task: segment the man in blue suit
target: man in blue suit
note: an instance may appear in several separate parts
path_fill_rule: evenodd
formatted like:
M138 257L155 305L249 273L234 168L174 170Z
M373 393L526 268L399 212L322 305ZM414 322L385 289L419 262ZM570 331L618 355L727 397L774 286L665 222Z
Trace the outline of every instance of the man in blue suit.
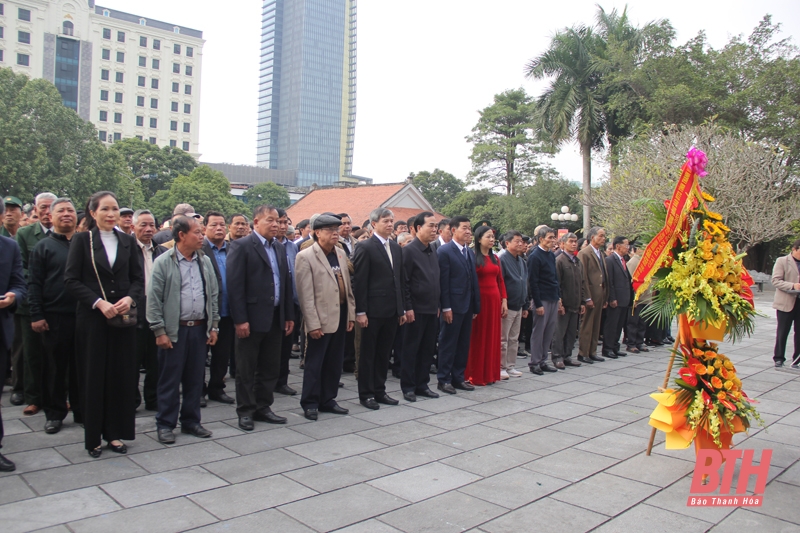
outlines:
M464 377L469 351L472 321L480 311L480 298L474 253L468 247L472 235L470 220L463 216L455 216L450 221L450 229L452 233L452 240L438 248L437 253L440 269L441 301L441 316L438 359L438 389L449 394L455 394L457 389L469 391L474 390L473 386L465 381Z
M5 383L5 376L8 363L7 358L14 339L14 325L13 314L17 307L17 303L25 299L27 292L27 287L24 280L20 249L15 240L0 235L0 384ZM0 454L0 471L7 472L15 470L15 464ZM2 417L0 414L0 448L3 436L3 428ZM0 216L4 210L4 205L0 203Z

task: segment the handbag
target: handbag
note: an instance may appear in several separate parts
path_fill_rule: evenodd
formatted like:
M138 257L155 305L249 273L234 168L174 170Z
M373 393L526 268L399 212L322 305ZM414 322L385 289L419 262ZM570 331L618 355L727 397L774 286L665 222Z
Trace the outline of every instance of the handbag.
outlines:
M132 327L137 325L137 314L133 313L129 310L127 314L119 314L111 318L106 318L108 326L119 328L125 328ZM89 234L91 260L104 301L108 301L96 266L93 243L93 233L90 229Z

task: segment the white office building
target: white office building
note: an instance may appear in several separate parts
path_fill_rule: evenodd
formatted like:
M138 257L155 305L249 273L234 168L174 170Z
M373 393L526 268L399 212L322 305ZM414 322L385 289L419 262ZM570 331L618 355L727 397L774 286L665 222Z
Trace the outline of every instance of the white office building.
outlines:
M136 137L153 144L180 148L199 157L199 123L202 49L204 42L201 31L99 6L92 0L0 0L0 67L9 67L32 78L44 78L54 83L61 94L65 105L96 125L101 140L109 143L125 138Z

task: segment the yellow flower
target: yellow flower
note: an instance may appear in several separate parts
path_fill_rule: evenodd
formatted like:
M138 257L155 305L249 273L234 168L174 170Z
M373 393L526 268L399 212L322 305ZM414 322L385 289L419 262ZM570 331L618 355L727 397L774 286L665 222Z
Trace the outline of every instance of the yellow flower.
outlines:
M725 360L724 365L726 369L731 370L734 368L732 362L729 360Z
M716 264L713 262L709 262L708 264L707 262L705 269L703 273L703 277L708 278L712 278L716 276Z
M721 389L723 385L721 380L718 377L714 376L711 379L711 385L716 389Z
M709 211L707 211L706 214L708 217L714 220L721 221L723 218L721 214L715 212Z
M717 398L720 400L725 400L727 397L726 393L722 391L721 391L717 394Z
M728 380L729 381L725 381L724 386L725 389L730 390L732 389L734 385L732 381Z
M717 228L724 232L730 232L730 228L721 222L717 222Z
M717 253L714 257L714 263L717 265L721 265L725 262L725 258L721 253Z
M704 228L709 234L714 235L722 235L722 233L719 229L716 224L706 219L703 223Z
M713 245L713 243L709 240L705 240L703 241L702 242L702 249L705 251L709 251L712 249Z
M702 194L703 199L709 202L714 202L715 200L715 198L706 192L705 191L701 191L701 196Z
M720 360L716 360L713 364L714 368L718 369L722 366L722 362Z
M708 366L707 367L707 372L710 376L711 375L714 373L714 367L710 365Z

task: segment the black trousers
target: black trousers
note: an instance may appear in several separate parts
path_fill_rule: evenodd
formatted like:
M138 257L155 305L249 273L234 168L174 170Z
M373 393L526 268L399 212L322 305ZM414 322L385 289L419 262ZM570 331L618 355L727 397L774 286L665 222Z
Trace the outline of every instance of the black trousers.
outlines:
M21 319L19 315L14 314L15 335L11 350L10 361L10 365L12 369L12 393L20 393L24 392L24 361L22 335Z
M437 380L441 383L463 383L468 359L473 318L471 313L461 314L453 313L453 321L448 325L441 316L440 321L440 327Z
M191 428L200 424L201 419L200 402L205 372L205 362L207 351L207 330L205 325L201 326L179 326L178 341L173 343L173 349L158 349L159 368L158 393L158 410L156 420L158 429L175 429L180 411L181 427ZM184 400L181 405L181 392Z
M401 372L401 388L404 393L409 392L423 391L427 389L430 380L429 373L436 344L436 336L438 329L438 317L434 314L415 314L414 322L405 324L402 329L404 330L404 349L402 353Z
M792 364L800 362L800 305L796 301L792 311L786 312L776 310L777 318L777 332L773 360L777 362L785 360L785 354L788 337L790 331L794 326L794 347L792 360Z
M6 350L5 345L4 335L0 327L0 383L5 383L8 361L9 352ZM2 448L2 441L4 434L2 415L2 409L0 409L0 448Z
M641 313L644 308L644 304L639 304L635 306L632 314L627 314L626 330L627 344L628 346L637 347L641 345L645 342L645 337L647 329L647 324L641 317Z
M43 368L45 353L41 334L34 332L31 326L32 321L30 315L19 315L22 335L24 367L23 375L24 381L24 392L25 402L29 405L34 405L41 406L43 401L43 386L44 372Z
M608 306L605 310L605 321L603 327L603 346L602 350L603 354L610 353L615 353L620 351L620 336L624 327L627 317L631 308L619 306L615 307Z
M274 401L274 391L279 375L281 346L284 335L280 322L280 310L276 308L273 313L273 321L269 332L251 332L247 338L236 338L235 356L236 360L236 386L237 416L242 417L252 417L256 410L268 411Z
M352 372L355 370L356 360L355 337L355 326L352 331L346 333L345 338L345 345L343 363L343 370L347 372Z
M219 328L218 339L215 345L211 347L211 359L209 380L207 386L204 384L203 395L208 394L212 396L221 394L225 388L224 379L228 369L229 362L233 355L235 350L235 342L236 338L234 325L231 317L221 317L219 324Z
M533 326L533 313L529 312L527 317L522 318L521 322L519 340L519 345L518 352L523 346L530 353L531 347L531 338Z
M288 384L288 377L290 372L289 367L289 363L291 356L292 346L295 336L294 331L288 336L283 335L281 343L281 349L280 370L278 380L276 384L276 387L284 386ZM295 304L295 317L299 317L299 306ZM295 321L295 329L298 328L299 320Z
M368 317L368 327L362 329L358 374L358 382L359 396L361 400L385 394L385 384L388 368L389 358L393 345L398 326L398 316L388 318L376 318Z
M307 347L300 404L303 409L318 408L330 408L336 405L336 399L339 389L338 385L342 372L342 363L344 354L347 323L347 304L340 306L340 318L337 332L330 334L325 334L317 340L309 336ZM285 337L284 342L291 343L291 337Z
M405 325L398 327L395 337L392 349L392 355L389 368L395 372L400 372L401 370L403 355L405 348Z
M44 364L43 395L43 407L47 420L56 420L63 421L68 415L67 402L68 395L75 420L80 423L82 420L81 397L78 377L75 344L75 330L76 320L74 314L58 313L45 313L45 317L49 330L43 333L43 343L45 351Z
M139 375L136 376L136 381L134 385L137 393L137 408L141 403L143 395L144 398L145 408L151 410L157 409L157 389L159 372L158 349L153 331L150 328L147 322L140 329L137 325L136 338L136 347L138 368L145 368L145 376L142 393L139 390Z

